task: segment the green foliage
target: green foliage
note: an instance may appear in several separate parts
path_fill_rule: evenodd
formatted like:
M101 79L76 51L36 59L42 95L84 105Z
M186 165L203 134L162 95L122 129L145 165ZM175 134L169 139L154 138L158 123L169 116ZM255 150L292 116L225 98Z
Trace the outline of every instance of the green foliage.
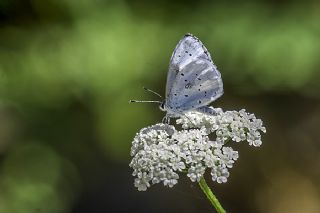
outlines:
M76 173L72 172L75 169L69 166L71 165L63 159L48 147L42 145L38 143L31 143L29 142L18 147L10 153L4 162L2 170L2 174L0 185L1 190L0 201L1 201L0 212L19 212L22 210L27 213L32 213L37 211L54 212L68 212L70 202L74 197L73 193L77 191L76 185L68 180L77 181ZM59 189L63 184L68 184L68 187ZM67 167L68 171L64 171L63 167Z

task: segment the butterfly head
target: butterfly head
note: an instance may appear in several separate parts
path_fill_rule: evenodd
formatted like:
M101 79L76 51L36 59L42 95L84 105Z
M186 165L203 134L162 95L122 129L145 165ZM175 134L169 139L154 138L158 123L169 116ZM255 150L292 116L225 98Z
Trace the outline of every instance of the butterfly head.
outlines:
M166 111L165 101L162 101L159 106L160 110L162 111Z

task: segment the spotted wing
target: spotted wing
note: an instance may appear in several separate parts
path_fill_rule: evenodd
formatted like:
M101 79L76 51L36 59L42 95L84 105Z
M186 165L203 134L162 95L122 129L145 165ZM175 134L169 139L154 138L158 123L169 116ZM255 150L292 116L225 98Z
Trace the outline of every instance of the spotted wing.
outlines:
M167 80L166 95L166 106L175 111L180 111L180 112L198 108L206 105L220 97L223 93L223 85L220 73L212 62L211 57L207 50L198 38L187 33L179 42L175 49L171 58Z

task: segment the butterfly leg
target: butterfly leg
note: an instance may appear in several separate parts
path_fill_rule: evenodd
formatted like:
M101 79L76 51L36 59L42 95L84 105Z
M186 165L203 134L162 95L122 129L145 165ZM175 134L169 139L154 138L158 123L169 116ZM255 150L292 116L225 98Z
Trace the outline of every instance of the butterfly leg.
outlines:
M193 120L191 119L186 115L182 115L185 117L189 120L190 123L195 124L191 121Z
M166 124L170 124L170 118L167 114L164 118L163 116L162 123Z
M216 111L212 108L207 106L204 106L199 108L198 107L197 111L205 114L212 115L217 115Z

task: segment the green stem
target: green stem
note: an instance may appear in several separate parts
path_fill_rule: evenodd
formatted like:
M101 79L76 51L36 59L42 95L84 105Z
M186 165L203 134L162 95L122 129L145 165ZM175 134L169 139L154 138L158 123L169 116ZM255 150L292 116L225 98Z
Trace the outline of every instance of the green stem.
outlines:
M206 182L203 176L202 176L199 182L200 187L205 194L208 199L214 207L218 213L226 213L226 212L223 208L218 200L209 187Z

